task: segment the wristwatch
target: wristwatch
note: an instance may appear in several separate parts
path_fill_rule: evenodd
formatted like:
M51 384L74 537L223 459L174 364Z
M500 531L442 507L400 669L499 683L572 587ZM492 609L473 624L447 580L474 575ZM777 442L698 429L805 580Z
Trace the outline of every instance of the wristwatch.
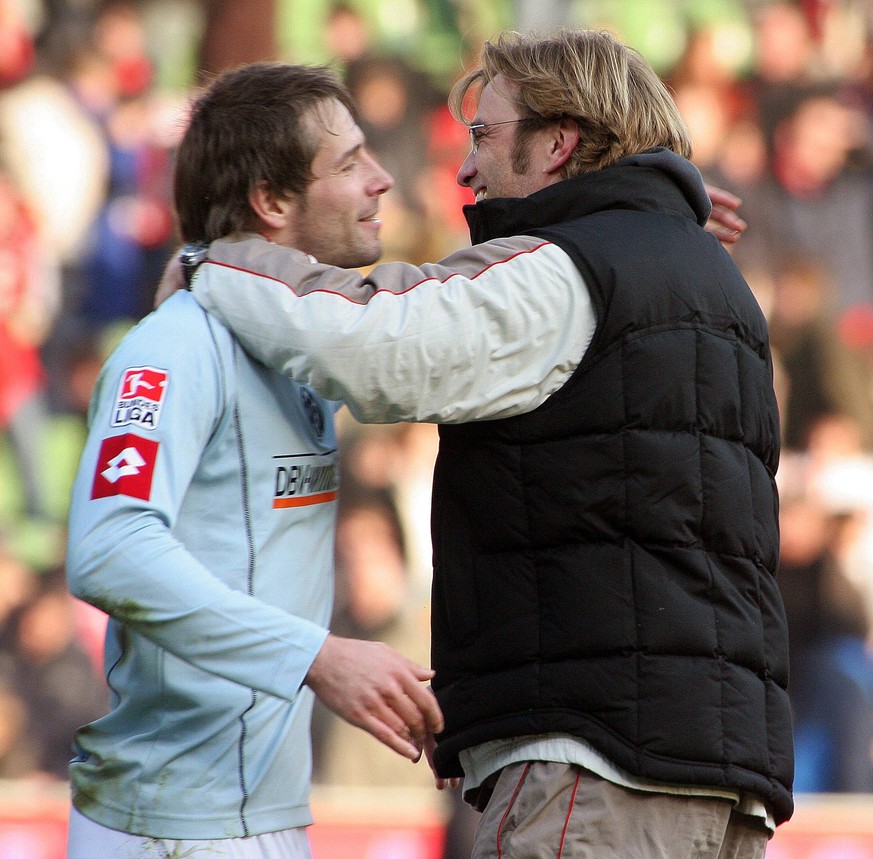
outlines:
M208 245L200 243L186 244L181 250L179 256L187 288L190 289L193 276L196 270L203 261L207 258L208 250Z

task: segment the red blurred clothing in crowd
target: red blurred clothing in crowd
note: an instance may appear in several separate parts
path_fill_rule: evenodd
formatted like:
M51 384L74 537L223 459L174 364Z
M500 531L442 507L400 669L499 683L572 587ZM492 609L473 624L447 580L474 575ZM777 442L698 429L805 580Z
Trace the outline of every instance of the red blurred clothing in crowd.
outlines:
M0 431L8 437L19 468L26 514L34 516L47 516L41 473L41 440L44 424L43 392L45 376L39 350L52 318L50 270L40 244L37 223L10 177L0 172Z
M42 387L43 373L38 347L42 334L39 308L30 306L39 301L39 287L35 280L39 277L37 230L33 217L12 183L7 177L0 175L0 427L6 428L20 407Z
M33 68L35 57L35 47L30 33L26 26L17 4L4 0L0 0L0 88L12 85L23 79Z

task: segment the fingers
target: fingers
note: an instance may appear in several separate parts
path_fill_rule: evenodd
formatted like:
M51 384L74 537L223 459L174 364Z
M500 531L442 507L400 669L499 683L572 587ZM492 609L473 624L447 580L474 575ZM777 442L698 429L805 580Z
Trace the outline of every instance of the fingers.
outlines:
M433 678L434 672L398 654L399 663L394 674L396 685L392 683L383 690L382 696L386 703L403 721L404 726L409 729L410 737L420 744L429 733L439 733L443 730L444 722L442 714L433 692L421 683Z
M714 207L719 206L726 209L732 210L736 210L742 202L739 197L721 188L712 185L706 184L705 189Z
M428 735L441 732L444 726L443 716L435 697L430 690L420 685L416 675L399 679L399 687L382 692L382 701L388 714L383 718L387 723L392 725L397 733L414 742L420 754L421 746Z
M448 788L456 788L460 785L461 779L456 777L446 779L438 775L435 768L434 759L434 754L436 747L436 742L433 734L428 734L423 743L423 749L427 762L433 772L435 786L437 790L442 791Z
M747 227L747 223L732 211L719 206L714 206L705 228L723 243L732 244L736 242Z
M414 712L408 714L407 723L412 731L412 736L419 740L423 740L427 734L438 734L444 729L444 718L432 690L421 685L419 681L433 678L433 672L421 669L415 674L416 682L405 685L404 692L407 698L407 712L410 706ZM428 676L422 677L422 672Z
M741 199L733 194L716 186L706 185L706 190L712 203L712 211L706 226L706 230L714 235L724 244L734 244L749 225L735 213L741 203Z
M743 232L748 226L746 222L736 214L733 210L718 205L713 207L710 220L720 227L727 231L738 233Z
M415 663L383 643L344 639L329 635L311 665L306 681L326 706L351 723L369 732L378 740L399 754L414 761L420 758L424 739L429 732L441 732L444 726L442 714L433 692L421 684L434 676L434 672Z
M400 755L416 762L421 757L421 744L414 739L411 730L402 716L380 695L375 695L366 700L362 700L359 707L347 710L343 715L350 723L368 732L376 739Z
M359 726L396 753L410 760L414 763L420 759L422 752L418 744L411 741L407 727L399 728L390 726L374 716L370 717L361 722Z
M740 233L735 230L725 228L715 224L708 223L705 230L715 236L721 243L730 245L736 243L740 237Z

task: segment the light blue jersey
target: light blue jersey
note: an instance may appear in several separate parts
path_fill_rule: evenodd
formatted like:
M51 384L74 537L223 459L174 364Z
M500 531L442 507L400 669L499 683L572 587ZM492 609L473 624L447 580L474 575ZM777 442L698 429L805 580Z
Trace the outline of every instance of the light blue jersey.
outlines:
M107 827L154 837L185 839L240 837L309 824L311 694L301 683L327 634L333 591L333 540L338 479L333 404L250 359L226 329L199 307L189 293L180 291L129 333L104 367L90 408L90 433L73 491L69 528L68 573L71 592L110 614L104 665L112 695L110 714L79 731L71 772L74 805L84 814Z

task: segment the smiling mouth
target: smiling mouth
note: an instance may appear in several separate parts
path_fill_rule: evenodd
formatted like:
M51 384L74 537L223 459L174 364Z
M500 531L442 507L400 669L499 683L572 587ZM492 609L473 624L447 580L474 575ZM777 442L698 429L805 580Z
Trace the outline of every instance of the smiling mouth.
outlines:
M487 199L487 188L482 188L475 192L475 199L477 203L483 200Z

